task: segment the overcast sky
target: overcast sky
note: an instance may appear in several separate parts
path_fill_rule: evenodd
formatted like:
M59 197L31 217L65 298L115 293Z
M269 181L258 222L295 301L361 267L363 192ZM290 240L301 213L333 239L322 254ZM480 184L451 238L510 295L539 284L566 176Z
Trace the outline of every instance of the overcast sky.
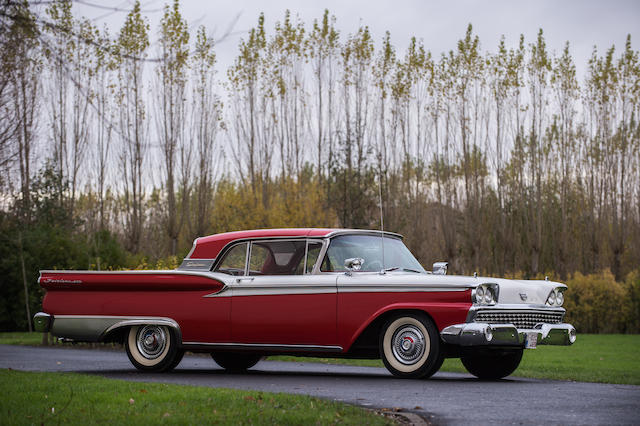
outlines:
M313 1L273 0L262 1L254 0L210 1L182 0L181 5L184 16L193 27L202 24L219 38L235 20L234 35L223 40L218 46L219 70L224 72L236 55L238 42L256 22L260 12L264 12L267 30L271 31L275 22L282 19L286 9L299 16L309 28L314 19L320 19L326 7L337 19L337 26L343 36L354 32L361 23L368 26L378 46L385 31L389 30L400 55L412 36L422 39L426 48L436 56L455 48L457 40L463 36L468 23L472 23L476 34L480 37L483 51L494 51L500 37L504 35L509 46L516 46L520 34L524 34L526 42L533 42L539 28L543 28L549 50L560 52L567 40L571 43L571 51L577 63L579 76L583 78L594 44L601 53L615 43L618 51L624 47L626 35L631 34L634 50L640 50L640 0L613 0L605 1L583 0L490 1L454 0L440 2L411 0L335 0ZM157 35L157 25L162 14L160 10L165 2L160 0L142 0L143 8L147 10L153 36ZM120 27L126 15L123 11L97 19L95 23L106 23L114 35ZM76 5L76 13L92 18L104 16L107 11L88 6ZM132 0L111 2L120 8L130 8Z

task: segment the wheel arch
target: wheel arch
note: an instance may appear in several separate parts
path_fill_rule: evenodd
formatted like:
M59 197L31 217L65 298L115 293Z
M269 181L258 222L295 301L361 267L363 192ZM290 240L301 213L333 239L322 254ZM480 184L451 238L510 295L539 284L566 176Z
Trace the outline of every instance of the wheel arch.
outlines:
M434 318L429 312L427 306L422 306L398 304L385 307L381 309L370 317L369 321L358 329L351 339L346 351L352 353L373 356L378 354L378 344L380 333L385 323L391 318L398 315L409 314L418 314L426 317L434 323L437 328L437 323Z
M178 346L182 346L182 336L179 324L174 320L170 318L138 318L134 319L125 319L117 322L107 328L102 334L99 339L100 342L117 342L124 343L129 330L132 326L151 325L167 326L174 332Z

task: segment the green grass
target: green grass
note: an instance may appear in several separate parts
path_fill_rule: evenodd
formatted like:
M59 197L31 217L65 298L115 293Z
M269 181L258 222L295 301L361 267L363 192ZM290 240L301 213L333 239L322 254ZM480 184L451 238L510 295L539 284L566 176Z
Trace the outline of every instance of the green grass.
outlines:
M560 346L540 346L534 350L526 350L521 364L512 376L547 379L607 383L640 385L640 335L599 335L579 334L576 343L570 347ZM382 362L378 360L362 360L319 358L269 357L274 360L318 362L336 364L382 367ZM446 359L440 371L455 372L467 372L459 359Z
M37 345L41 344L42 340L42 333L31 332L2 332L0 335L0 344L21 345Z
M570 347L558 346L541 346L534 350L526 350L522 363L513 375L523 377L563 380L640 385L640 335L609 335L579 334L576 343ZM280 356L269 359L291 361L383 367L381 360L359 360L343 359L286 357ZM0 343L9 344L37 345L41 343L42 333L0 333ZM446 359L441 371L462 372L466 371L458 359Z
M231 424L374 424L390 424L391 420L369 411L353 406L305 396L175 385L131 382L69 373L40 373L0 370L0 416L3 424L42 424L46 423L99 424L208 424L212 423Z

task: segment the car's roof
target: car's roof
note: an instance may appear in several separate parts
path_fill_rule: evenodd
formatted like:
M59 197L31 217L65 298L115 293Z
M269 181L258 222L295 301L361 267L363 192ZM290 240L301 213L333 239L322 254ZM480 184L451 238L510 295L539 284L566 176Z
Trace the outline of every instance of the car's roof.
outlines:
M194 242L194 246L191 252L187 257L193 259L209 259L216 258L222 249L228 244L234 241L238 240L262 238L284 238L288 237L292 238L313 237L322 238L341 233L378 233L381 231L369 230L346 229L334 228L281 228L279 229L265 229L237 231L222 233L204 237L197 238ZM385 232L385 235L397 237L402 237L398 234Z

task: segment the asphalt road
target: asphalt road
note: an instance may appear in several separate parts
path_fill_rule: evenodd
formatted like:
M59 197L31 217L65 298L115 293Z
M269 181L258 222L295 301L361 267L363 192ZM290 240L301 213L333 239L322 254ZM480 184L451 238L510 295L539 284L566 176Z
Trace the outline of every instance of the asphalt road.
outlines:
M415 413L435 424L567 424L640 424L640 386L599 384L528 379L513 377L496 382L482 382L467 374L439 373L429 380L403 380L394 378L383 368L329 365L310 363L262 361L246 374L227 374L208 357L187 355L174 372L157 374L141 373L134 369L123 351L62 348L47 348L0 345L0 368L11 368L16 370L85 373L120 379L145 382L160 382L204 386L306 394L374 408L398 408Z

